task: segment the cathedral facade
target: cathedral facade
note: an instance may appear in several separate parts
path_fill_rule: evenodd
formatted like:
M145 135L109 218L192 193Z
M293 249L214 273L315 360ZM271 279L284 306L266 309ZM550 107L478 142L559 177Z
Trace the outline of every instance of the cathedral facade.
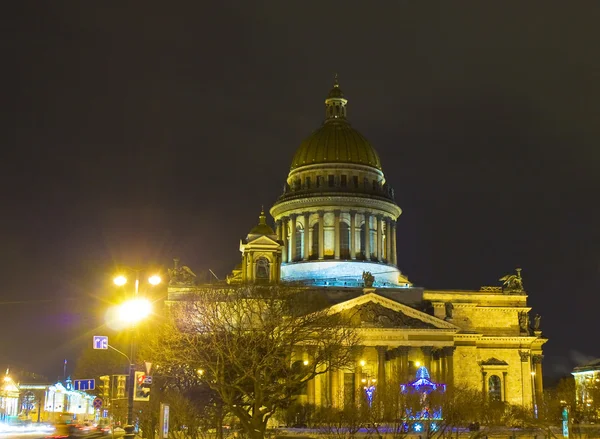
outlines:
M310 404L339 406L358 388L410 382L422 365L429 371L432 380L446 385L480 389L492 400L534 407L542 397L542 346L546 341L539 328L539 315L530 323L530 310L520 271L502 278L503 286L486 286L477 291L455 290L431 290L413 285L397 267L397 241L396 224L403 210L395 203L394 191L387 183L379 156L371 144L348 123L347 102L337 80L325 100L325 117L322 126L301 143L294 155L283 193L269 210L276 228L269 226L265 213L261 212L258 223L240 243L242 262L227 279L230 284L289 284L320 291L331 304L331 312L351 313L358 326L363 348L353 367L320 375L310 382L302 399ZM169 289L169 301L194 289L193 273L176 266L172 272L181 274L182 278L173 277ZM303 354L305 362L311 360L307 350Z

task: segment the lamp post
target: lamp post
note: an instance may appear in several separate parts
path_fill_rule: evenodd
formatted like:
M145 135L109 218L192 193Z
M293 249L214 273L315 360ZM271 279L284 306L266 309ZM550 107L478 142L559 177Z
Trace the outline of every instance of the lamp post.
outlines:
M122 303L118 309L118 319L129 326L131 330L131 334L129 364L129 375L127 420L126 433L125 437L134 437L133 412L135 368L136 340L135 328L136 324L149 316L152 311L152 306L150 301L139 297L140 278L139 275L143 270L132 269L127 267L128 270L135 272L134 294L132 298ZM127 277L121 274L117 276L113 279L114 284L118 286L124 286L128 281ZM153 286L160 284L161 280L160 276L153 274L148 279L148 283Z
M364 388L369 406L370 407L372 406L373 396L374 393L376 388L376 384L377 380L374 378L369 377L367 378L363 378L362 381L363 385L364 383Z

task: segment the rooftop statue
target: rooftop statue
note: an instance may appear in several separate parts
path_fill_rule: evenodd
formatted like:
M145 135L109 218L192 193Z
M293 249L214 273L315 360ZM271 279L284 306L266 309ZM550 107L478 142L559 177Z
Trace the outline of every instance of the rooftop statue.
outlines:
M188 286L192 286L195 284L196 276L189 267L185 266L179 266L180 258L174 258L174 268L167 270L170 278L169 285Z
M517 274L512 274L506 275L499 279L503 284L503 291L509 293L517 293L524 292L523 282L521 275L521 267L516 269Z
M368 288L372 287L375 280L375 278L372 274L372 273L367 271L363 271L362 278L364 282L364 287Z

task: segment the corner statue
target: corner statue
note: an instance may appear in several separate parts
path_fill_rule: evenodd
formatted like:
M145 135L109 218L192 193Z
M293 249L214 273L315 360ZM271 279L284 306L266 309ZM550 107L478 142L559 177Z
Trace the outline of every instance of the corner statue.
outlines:
M372 273L367 271L363 271L362 278L364 282L364 287L368 288L372 287L375 280L375 278L372 274Z
M185 266L179 266L180 258L174 258L174 267L168 270L169 276L170 278L169 285L189 286L193 286L195 284L196 276L189 267Z
M523 282L521 275L521 267L516 269L517 274L506 275L499 279L503 284L503 291L510 293L517 293L524 292Z

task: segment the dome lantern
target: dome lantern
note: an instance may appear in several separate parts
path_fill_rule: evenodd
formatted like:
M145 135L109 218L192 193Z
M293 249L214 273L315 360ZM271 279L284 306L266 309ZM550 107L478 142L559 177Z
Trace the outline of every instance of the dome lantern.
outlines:
M348 101L344 97L343 93L339 85L338 75L335 73L334 80L334 84L325 101L326 110L325 121L336 120L345 120L347 116L347 110L346 106Z

